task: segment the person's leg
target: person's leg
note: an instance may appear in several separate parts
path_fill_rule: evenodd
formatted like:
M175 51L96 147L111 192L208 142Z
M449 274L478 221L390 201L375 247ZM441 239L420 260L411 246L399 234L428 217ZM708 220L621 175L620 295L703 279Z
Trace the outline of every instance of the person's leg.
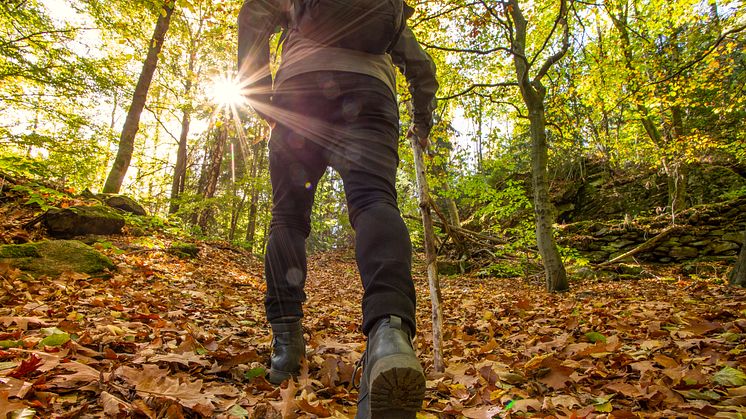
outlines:
M315 188L326 167L319 151L304 138L281 126L273 131L269 146L269 165L273 196L272 218L265 258L265 276L267 283L265 302L267 317L270 322L283 317L303 317L302 304L306 298L304 290L306 275L306 256L305 241L310 232L310 217Z
M343 128L341 141L333 146L330 163L340 174L344 184L351 224L356 233L355 240L356 258L364 289L363 303L363 331L367 336L378 321L391 315L401 318L404 326L413 337L416 328L415 315L415 292L411 272L411 244L408 231L399 212L395 185L398 162L398 106L385 85L378 80L367 76L349 73L344 73L335 77L341 93L340 114L336 115L337 125Z
M394 100L384 85L376 79L356 74L335 75L339 90L343 93L336 124L343 128L338 142L333 145L330 163L341 175L344 183L351 223L356 233L356 257L364 288L363 307L363 332L368 336L356 418L414 418L421 406L425 390L424 375L411 343L415 330L415 292L411 274L411 245L408 232L397 207L395 183L398 160L398 109Z
M269 165L273 196L272 218L265 258L265 277L267 284L265 299L266 314L273 330L273 350L269 377L270 383L279 384L299 371L301 358L305 355L305 343L303 337L301 319L303 315L302 305L306 298L304 288L307 271L305 241L310 232L310 216L316 187L327 166L324 150L313 141L289 126L281 123L273 131L269 146ZM286 87L291 94L277 94L275 104L287 115L293 115L299 120L304 119L303 113L314 101L314 95L301 94L301 87L305 85L303 79L289 81Z

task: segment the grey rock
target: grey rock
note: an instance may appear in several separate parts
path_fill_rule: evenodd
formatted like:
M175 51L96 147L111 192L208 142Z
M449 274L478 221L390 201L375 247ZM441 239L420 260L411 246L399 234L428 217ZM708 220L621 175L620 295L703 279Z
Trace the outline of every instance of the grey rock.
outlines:
M744 234L741 232L729 232L724 234L721 238L721 240L726 241L742 244L744 243Z
M696 258L699 254L699 250L693 247L687 246L682 246L678 247L673 247L669 253L669 256L676 259L689 259Z
M50 235L59 238L66 238L83 235L94 234L106 235L120 233L125 223L124 218L115 211L107 207L101 206L77 206L61 209L51 209L44 216L43 222Z
M723 255L731 251L735 251L740 248L739 244L731 242L716 242L712 244L712 253L718 255Z
M146 211L138 202L131 198L124 195L115 195L101 194L99 196L105 204L111 207L140 216L148 215Z

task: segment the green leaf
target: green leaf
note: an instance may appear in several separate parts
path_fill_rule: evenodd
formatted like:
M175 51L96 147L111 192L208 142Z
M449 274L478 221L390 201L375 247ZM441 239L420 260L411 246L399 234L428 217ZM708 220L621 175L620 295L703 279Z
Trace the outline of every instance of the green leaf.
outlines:
M257 367L247 371L245 374L245 379L250 380L256 378L265 374L266 372L265 368L263 367Z
M0 340L0 349L6 349L13 348L22 347L22 341L6 340Z
M41 331L45 336L49 336L57 334L61 334L65 333L64 331L56 327L52 327L48 328L42 328Z
M70 341L70 334L64 333L59 333L50 335L43 339L39 344L39 346L60 346Z
M733 387L742 386L746 385L746 374L739 370L727 366L713 375L713 382L728 387Z
M585 336L590 342L595 343L600 341L601 342L606 343L606 338L603 334L596 332L589 332L585 334Z
M6 362L0 362L0 371L16 368L18 364L15 362L8 361Z
M595 410L599 412L604 412L608 413L613 411L613 407L610 401L607 401L607 402L595 405Z
M675 390L685 398L690 400L694 400L717 401L722 397L719 394L711 390L695 390L690 390L683 391Z

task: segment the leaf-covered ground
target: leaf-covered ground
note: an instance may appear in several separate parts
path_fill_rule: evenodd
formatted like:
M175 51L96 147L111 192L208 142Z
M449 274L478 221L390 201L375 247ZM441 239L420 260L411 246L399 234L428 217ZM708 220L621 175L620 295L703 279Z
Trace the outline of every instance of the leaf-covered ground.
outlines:
M357 393L352 384L354 367L365 347L359 330L361 289L351 252L327 253L311 257L304 328L308 342L308 360L299 379L279 389L264 380L271 336L263 316L262 262L244 252L218 243L201 243L198 259L182 259L166 252L168 237L114 237L97 246L118 264L111 277L93 277L72 272L54 278L32 279L3 265L0 272L0 418L11 417L169 417L354 417ZM432 372L428 288L421 264L417 266L419 332L415 344L428 373L428 392L421 417L555 417L559 418L704 417L743 418L746 410L746 291L722 286L711 280L680 276L675 270L656 270L633 281L615 281L613 276L573 280L571 293L548 295L539 280L451 277L442 279L445 314L445 354L448 366L445 375Z

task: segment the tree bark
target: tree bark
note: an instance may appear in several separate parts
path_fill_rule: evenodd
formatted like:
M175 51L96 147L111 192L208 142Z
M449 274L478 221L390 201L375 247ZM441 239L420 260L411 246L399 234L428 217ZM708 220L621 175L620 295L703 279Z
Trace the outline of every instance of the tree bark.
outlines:
M216 142L210 154L210 158L205 180L205 184L203 196L204 200L209 200L215 196L220 175L225 146L228 137L227 126L224 124L219 130L219 134L217 135ZM206 233L208 225L213 215L212 207L209 205L201 211L197 223L201 228L203 233Z
M551 292L565 291L569 288L566 272L554 239L553 229L554 219L549 194L547 169L548 151L544 102L546 90L540 80L552 65L558 61L567 52L569 36L566 19L567 7L566 2L562 0L559 20L564 27L563 49L547 59L533 79L529 77L530 65L526 58L527 22L520 8L517 0L510 0L510 13L513 19L515 31L515 37L512 41L514 64L521 95L528 111L530 124L532 172L533 200L533 207L536 219L536 233L537 243L544 265L547 290Z
M149 44L148 52L134 92L132 101L122 130L117 154L114 162L103 189L103 193L118 193L120 190L131 161L134 149L134 140L139 128L140 117L145 105L149 88L158 63L158 56L162 48L165 37L168 30L175 5L175 1L167 0L159 14L153 35Z
M746 229L744 232L744 241L741 248L739 256L734 268L730 273L729 278L729 283L734 286L746 287Z
M253 250L256 232L258 209L258 204L260 192L259 179L264 170L265 162L265 157L266 141L263 140L253 145L253 157L251 169L252 188L249 209L248 221L245 239L250 249Z
M411 145L413 152L419 196L419 204L424 230L424 242L432 310L433 348L433 366L436 372L445 372L442 348L442 321L441 293L436 261L435 240L432 217L430 211L430 196L423 155L423 151L415 135L411 139Z
M170 199L169 214L175 214L179 209L179 197L184 192L186 175L187 157L187 141L190 128L192 107L189 99L193 85L192 77L196 61L196 53L193 48L189 60L188 68L184 90L184 96L189 101L185 106L183 110L181 125L181 129L177 153L177 158L174 170Z

